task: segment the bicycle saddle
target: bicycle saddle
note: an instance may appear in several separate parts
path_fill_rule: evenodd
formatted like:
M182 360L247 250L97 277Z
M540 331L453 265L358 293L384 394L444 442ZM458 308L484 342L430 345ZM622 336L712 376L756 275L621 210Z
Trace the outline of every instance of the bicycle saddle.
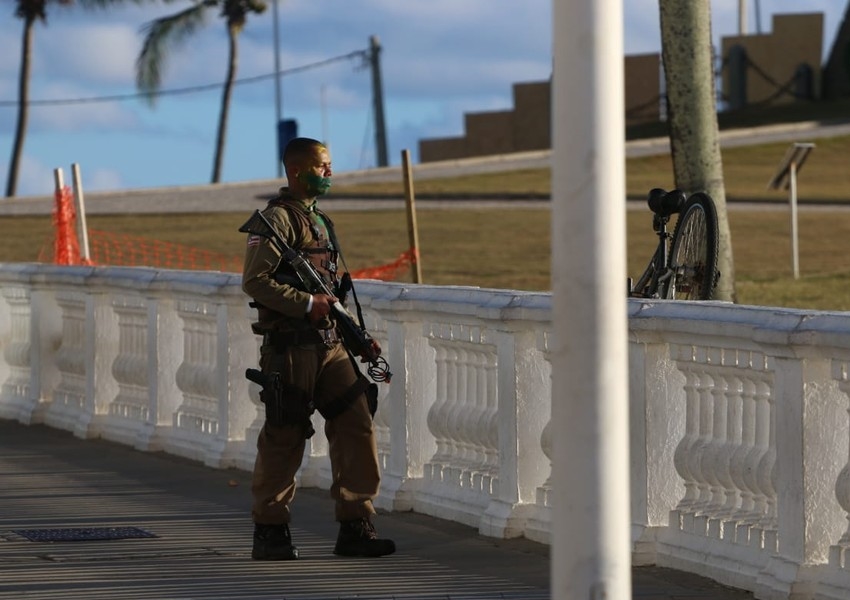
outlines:
M676 189L668 192L660 188L653 188L648 195L648 206L653 212L661 217L668 217L673 214L679 213L681 209L686 201L686 195L683 191Z

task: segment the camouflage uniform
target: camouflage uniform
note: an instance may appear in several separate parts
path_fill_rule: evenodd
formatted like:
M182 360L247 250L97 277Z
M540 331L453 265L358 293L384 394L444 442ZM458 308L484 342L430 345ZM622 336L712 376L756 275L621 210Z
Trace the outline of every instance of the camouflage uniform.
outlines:
M371 415L364 390L367 382L356 370L348 353L339 339L330 318L325 316L315 327L307 318L309 297L270 240L249 234L243 273L243 290L254 299L258 309L258 320L252 326L255 333L264 336L260 351L260 368L263 373L279 373L287 397L293 401L313 404L326 419L325 428L333 476L331 495L336 500L335 516L338 521L368 518L375 512L371 501L378 493L380 477L376 444ZM267 421L259 434L252 486L254 523L271 525L289 524L291 517L289 508L295 493L295 475L301 464L309 430L301 423L271 424ZM333 247L324 214L316 211L314 200L303 202L289 195L287 188L281 188L280 193L262 212L284 240L305 255L333 289L337 282L336 269L337 249Z

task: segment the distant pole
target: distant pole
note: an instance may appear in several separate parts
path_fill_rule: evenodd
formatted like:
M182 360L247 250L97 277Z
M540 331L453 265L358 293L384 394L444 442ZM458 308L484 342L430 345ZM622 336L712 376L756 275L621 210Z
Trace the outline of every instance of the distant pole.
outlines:
M747 4L746 0L739 0L738 5L738 33L742 36L747 34Z
M321 109L322 131L322 143L330 150L330 146L329 131L327 113L326 90L325 84L322 84L320 88L320 101Z
M402 150L402 161L408 225L409 240L410 246L414 259L411 265L412 278L414 283L423 283L422 278L418 236L418 230L415 205L415 198L410 153L408 149Z
M794 280L799 279L800 274L799 267L798 221L797 186L797 166L795 161L792 161L789 166L789 196L790 206L791 228L792 252L792 269Z
M278 4L279 0L274 0L273 5L273 21L274 53L275 77L275 97L276 121L274 130L277 137L279 134L279 127L282 117L281 69L280 60L280 44L279 31ZM276 138L276 150L275 154L277 167L277 175L280 179L283 174L283 167L277 149L279 142Z
M375 134L377 166L381 167L388 166L387 146L383 99L383 94L380 64L380 56L381 48L378 37L375 35L370 36L370 59L372 75L374 119L375 123Z
M776 189L783 188L789 191L792 263L792 268L794 279L799 279L798 213L797 190L797 175L816 144L809 142L794 142L787 150L774 175L768 184L768 189Z
M554 432L552 466L554 500L550 562L551 598L574 600L632 600L629 464L629 401L626 246L623 44L623 0L573 0L553 2L552 166L552 196L551 251L553 344L550 349L552 368L552 425Z

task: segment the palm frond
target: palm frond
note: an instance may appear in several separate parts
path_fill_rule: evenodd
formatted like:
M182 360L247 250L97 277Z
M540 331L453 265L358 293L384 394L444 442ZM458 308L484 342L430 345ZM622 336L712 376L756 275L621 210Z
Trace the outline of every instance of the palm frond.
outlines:
M142 49L136 61L136 81L138 89L149 94L149 101L153 104L154 98L153 93L159 88L169 48L180 45L189 36L205 24L206 9L216 4L215 0L206 0L173 15L156 19L144 25L141 31L145 34L145 38Z
M182 0L76 0L76 3L85 8L110 8L118 5L130 3L134 4L157 3L164 3L166 4Z

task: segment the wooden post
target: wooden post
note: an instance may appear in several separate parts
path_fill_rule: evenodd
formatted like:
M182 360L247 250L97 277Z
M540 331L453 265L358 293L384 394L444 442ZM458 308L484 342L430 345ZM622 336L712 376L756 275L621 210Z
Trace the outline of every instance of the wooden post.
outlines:
M423 283L422 278L420 255L419 250L418 231L415 207L415 198L413 186L412 169L410 158L410 153L407 148L402 151L402 160L407 216L409 239L410 247L413 253L413 260L411 264L411 272L414 283Z
M90 264L90 258L89 242L87 230L85 206L79 164L73 162L72 167L72 174L73 186L78 223L77 232L80 244L81 257L83 264Z

